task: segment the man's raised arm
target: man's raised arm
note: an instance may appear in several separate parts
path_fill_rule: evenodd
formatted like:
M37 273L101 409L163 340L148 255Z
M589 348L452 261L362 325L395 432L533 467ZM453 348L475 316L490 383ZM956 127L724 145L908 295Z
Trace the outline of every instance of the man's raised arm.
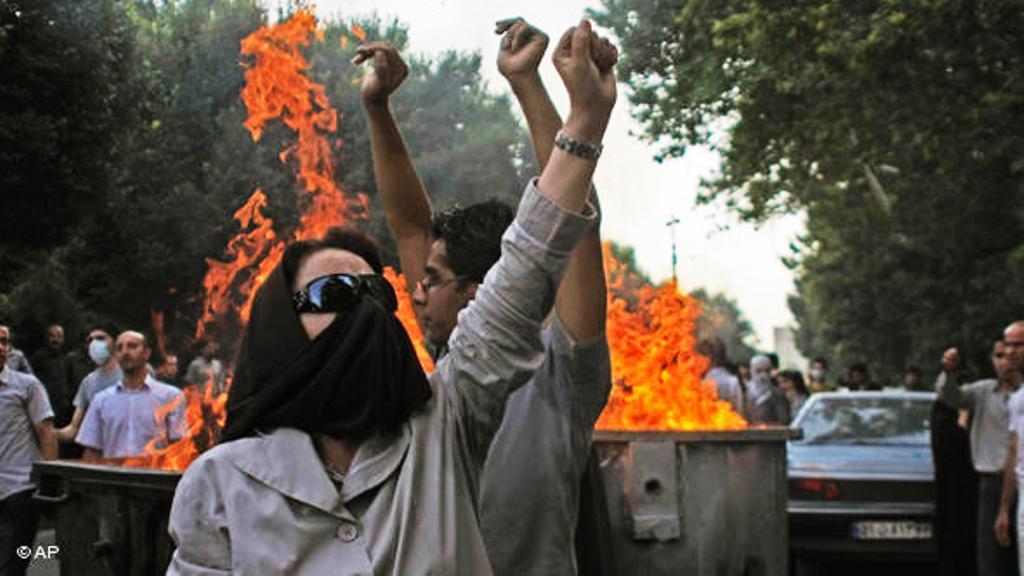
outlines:
M538 72L538 68L548 44L548 37L541 31L531 26L519 17L501 21L496 24L496 33L503 34L498 57L498 69L507 79L522 109L527 122L538 168L544 170L554 147L555 136L562 127L562 121L554 107ZM606 287L599 231L596 225L581 241L570 262L556 298L556 312L567 332L576 341L590 340L604 334L606 313ZM611 44L591 34L591 50L598 69L607 72L615 61L617 54ZM592 189L590 199L597 205L597 199Z
M357 65L372 59L372 66L363 77L362 95L369 125L374 171L386 221L396 243L402 270L405 275L407 288L411 293L423 275L431 241L432 209L426 190L415 169L390 107L390 96L408 75L408 67L395 50L387 42L370 42L359 47L353 62Z

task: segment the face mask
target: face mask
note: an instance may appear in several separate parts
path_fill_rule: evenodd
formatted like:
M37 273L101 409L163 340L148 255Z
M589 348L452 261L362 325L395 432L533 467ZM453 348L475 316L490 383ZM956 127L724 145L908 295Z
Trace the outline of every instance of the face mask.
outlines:
M111 355L108 344L103 340L97 339L90 342L88 353L93 362L98 366L103 365L110 357Z
M810 369L810 376L812 380L818 380L818 381L822 380L824 375L824 371L819 369Z

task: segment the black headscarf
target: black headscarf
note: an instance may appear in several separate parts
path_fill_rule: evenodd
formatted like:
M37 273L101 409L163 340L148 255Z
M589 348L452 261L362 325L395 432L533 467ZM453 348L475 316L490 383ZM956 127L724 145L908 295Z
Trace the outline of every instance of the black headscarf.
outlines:
M282 262L269 277L256 296L240 350L227 405L227 420L222 439L228 441L278 427L293 427L311 434L324 434L339 438L364 438L378 431L393 431L425 404L431 395L431 390L408 336L398 319L367 295L354 308L338 314L329 327L310 342L292 305L291 293Z

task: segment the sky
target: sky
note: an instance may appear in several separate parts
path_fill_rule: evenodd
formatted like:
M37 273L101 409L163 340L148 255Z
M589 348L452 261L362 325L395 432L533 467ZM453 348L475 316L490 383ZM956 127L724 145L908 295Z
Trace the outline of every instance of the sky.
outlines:
M672 233L666 223L675 216L681 223L675 227L678 279L685 291L700 288L723 293L735 300L753 327L761 350L773 348L773 328L794 325L785 296L794 291L792 274L779 260L789 252L789 245L804 228L800 215L784 216L758 228L741 222L723 207L695 205L700 179L713 176L720 163L716 153L702 148L690 148L684 157L659 163L652 160L658 149L633 135L643 132L640 124L631 118L627 87L620 82L618 100L604 140L605 149L594 177L603 208L603 237L635 248L638 266L657 282L672 277ZM510 93L495 64L499 40L493 31L496 20L520 15L555 39L581 18L588 7L599 7L598 1L568 0L519 0L513 3L461 0L321 0L314 5L319 17L347 19L376 12L385 20L395 16L408 27L411 52L428 55L451 49L483 53L483 74L492 93ZM564 117L570 107L561 82L549 61L551 46L540 71L555 104Z

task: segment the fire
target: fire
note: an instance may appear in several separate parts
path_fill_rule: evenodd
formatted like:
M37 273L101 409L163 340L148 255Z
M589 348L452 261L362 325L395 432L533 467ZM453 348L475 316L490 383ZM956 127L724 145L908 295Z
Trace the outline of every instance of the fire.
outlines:
M202 316L196 327L196 338L206 335L213 325L224 322L244 325L248 320L252 302L258 289L280 261L288 241L320 237L329 229L352 220L368 217L368 201L364 194L346 195L335 178L330 134L337 133L338 113L330 104L324 87L312 81L307 75L310 66L302 52L313 40L323 41L323 35L310 11L300 10L288 20L272 26L263 26L242 41L241 54L252 59L245 72L245 84L241 96L250 114L244 124L255 141L260 140L267 123L279 119L296 134L295 141L280 152L279 159L294 168L299 185L297 201L300 218L299 226L285 238L275 232L272 221L263 214L269 200L260 189L255 190L248 200L234 215L241 231L227 243L226 260L207 259L208 270L203 283L205 297ZM214 396L212 382L204 386L186 388L183 398L187 428L182 439L162 449L157 439L147 447L145 456L124 460L124 465L183 470L202 452L217 442L226 418L227 392ZM161 407L155 415L159 422L177 406ZM405 325L414 317L406 296L404 300ZM361 29L353 26L353 33L359 36ZM393 275L391 280L405 282Z
M361 42L365 42L367 36L365 30L360 26L356 23L352 23L351 27L351 31L354 36Z
M208 325L233 313L237 313L242 322L247 322L251 304L258 286L262 284L281 258L285 244L278 239L273 229L271 220L262 215L268 199L258 188L243 206L235 212L234 217L242 231L229 241L226 251L230 259L226 261L207 259L208 268L203 282L205 296L203 315L197 327L196 338L204 337Z
M613 389L607 405L595 426L600 430L717 430L747 428L747 423L726 401L719 400L713 384L702 381L702 374L708 369L709 361L695 352L697 320L701 312L697 301L681 293L673 281L666 282L656 287L642 283L616 259L606 244L604 252L609 284L608 320L607 329L613 372Z
M423 336L412 306L404 275L397 273L390 267L385 267L384 276L392 285L397 295L399 304L396 315L403 325L414 345L419 360L424 370L428 373L434 369L434 363L423 343Z
M165 422L169 414L180 409L181 403L185 402L183 413L185 424L182 439L162 448L163 438L154 439L147 445L143 456L123 459L121 466L153 468L174 471L182 471L203 452L219 442L220 432L226 421L226 412L227 392L214 396L214 382L210 381L199 389L193 386L185 388L181 397L176 401L157 409L154 415L158 422Z
M346 195L335 178L330 134L336 133L339 125L337 110L330 105L324 86L316 83L307 76L310 66L302 52L314 39L323 41L323 33L311 12L302 9L289 19L276 25L262 27L241 41L241 54L252 59L245 72L245 84L241 96L250 114L244 124L255 141L259 141L268 122L279 119L296 134L295 141L280 153L280 160L294 167L300 185L297 201L301 221L289 238L281 238L274 231L272 221L262 215L268 200L258 188L234 216L242 230L227 244L228 261L208 260L208 271L204 281L205 301L203 315L197 327L197 336L201 337L211 324L234 315L245 325L255 292L278 263L288 240L321 237L329 228L368 216L368 201L365 194Z

